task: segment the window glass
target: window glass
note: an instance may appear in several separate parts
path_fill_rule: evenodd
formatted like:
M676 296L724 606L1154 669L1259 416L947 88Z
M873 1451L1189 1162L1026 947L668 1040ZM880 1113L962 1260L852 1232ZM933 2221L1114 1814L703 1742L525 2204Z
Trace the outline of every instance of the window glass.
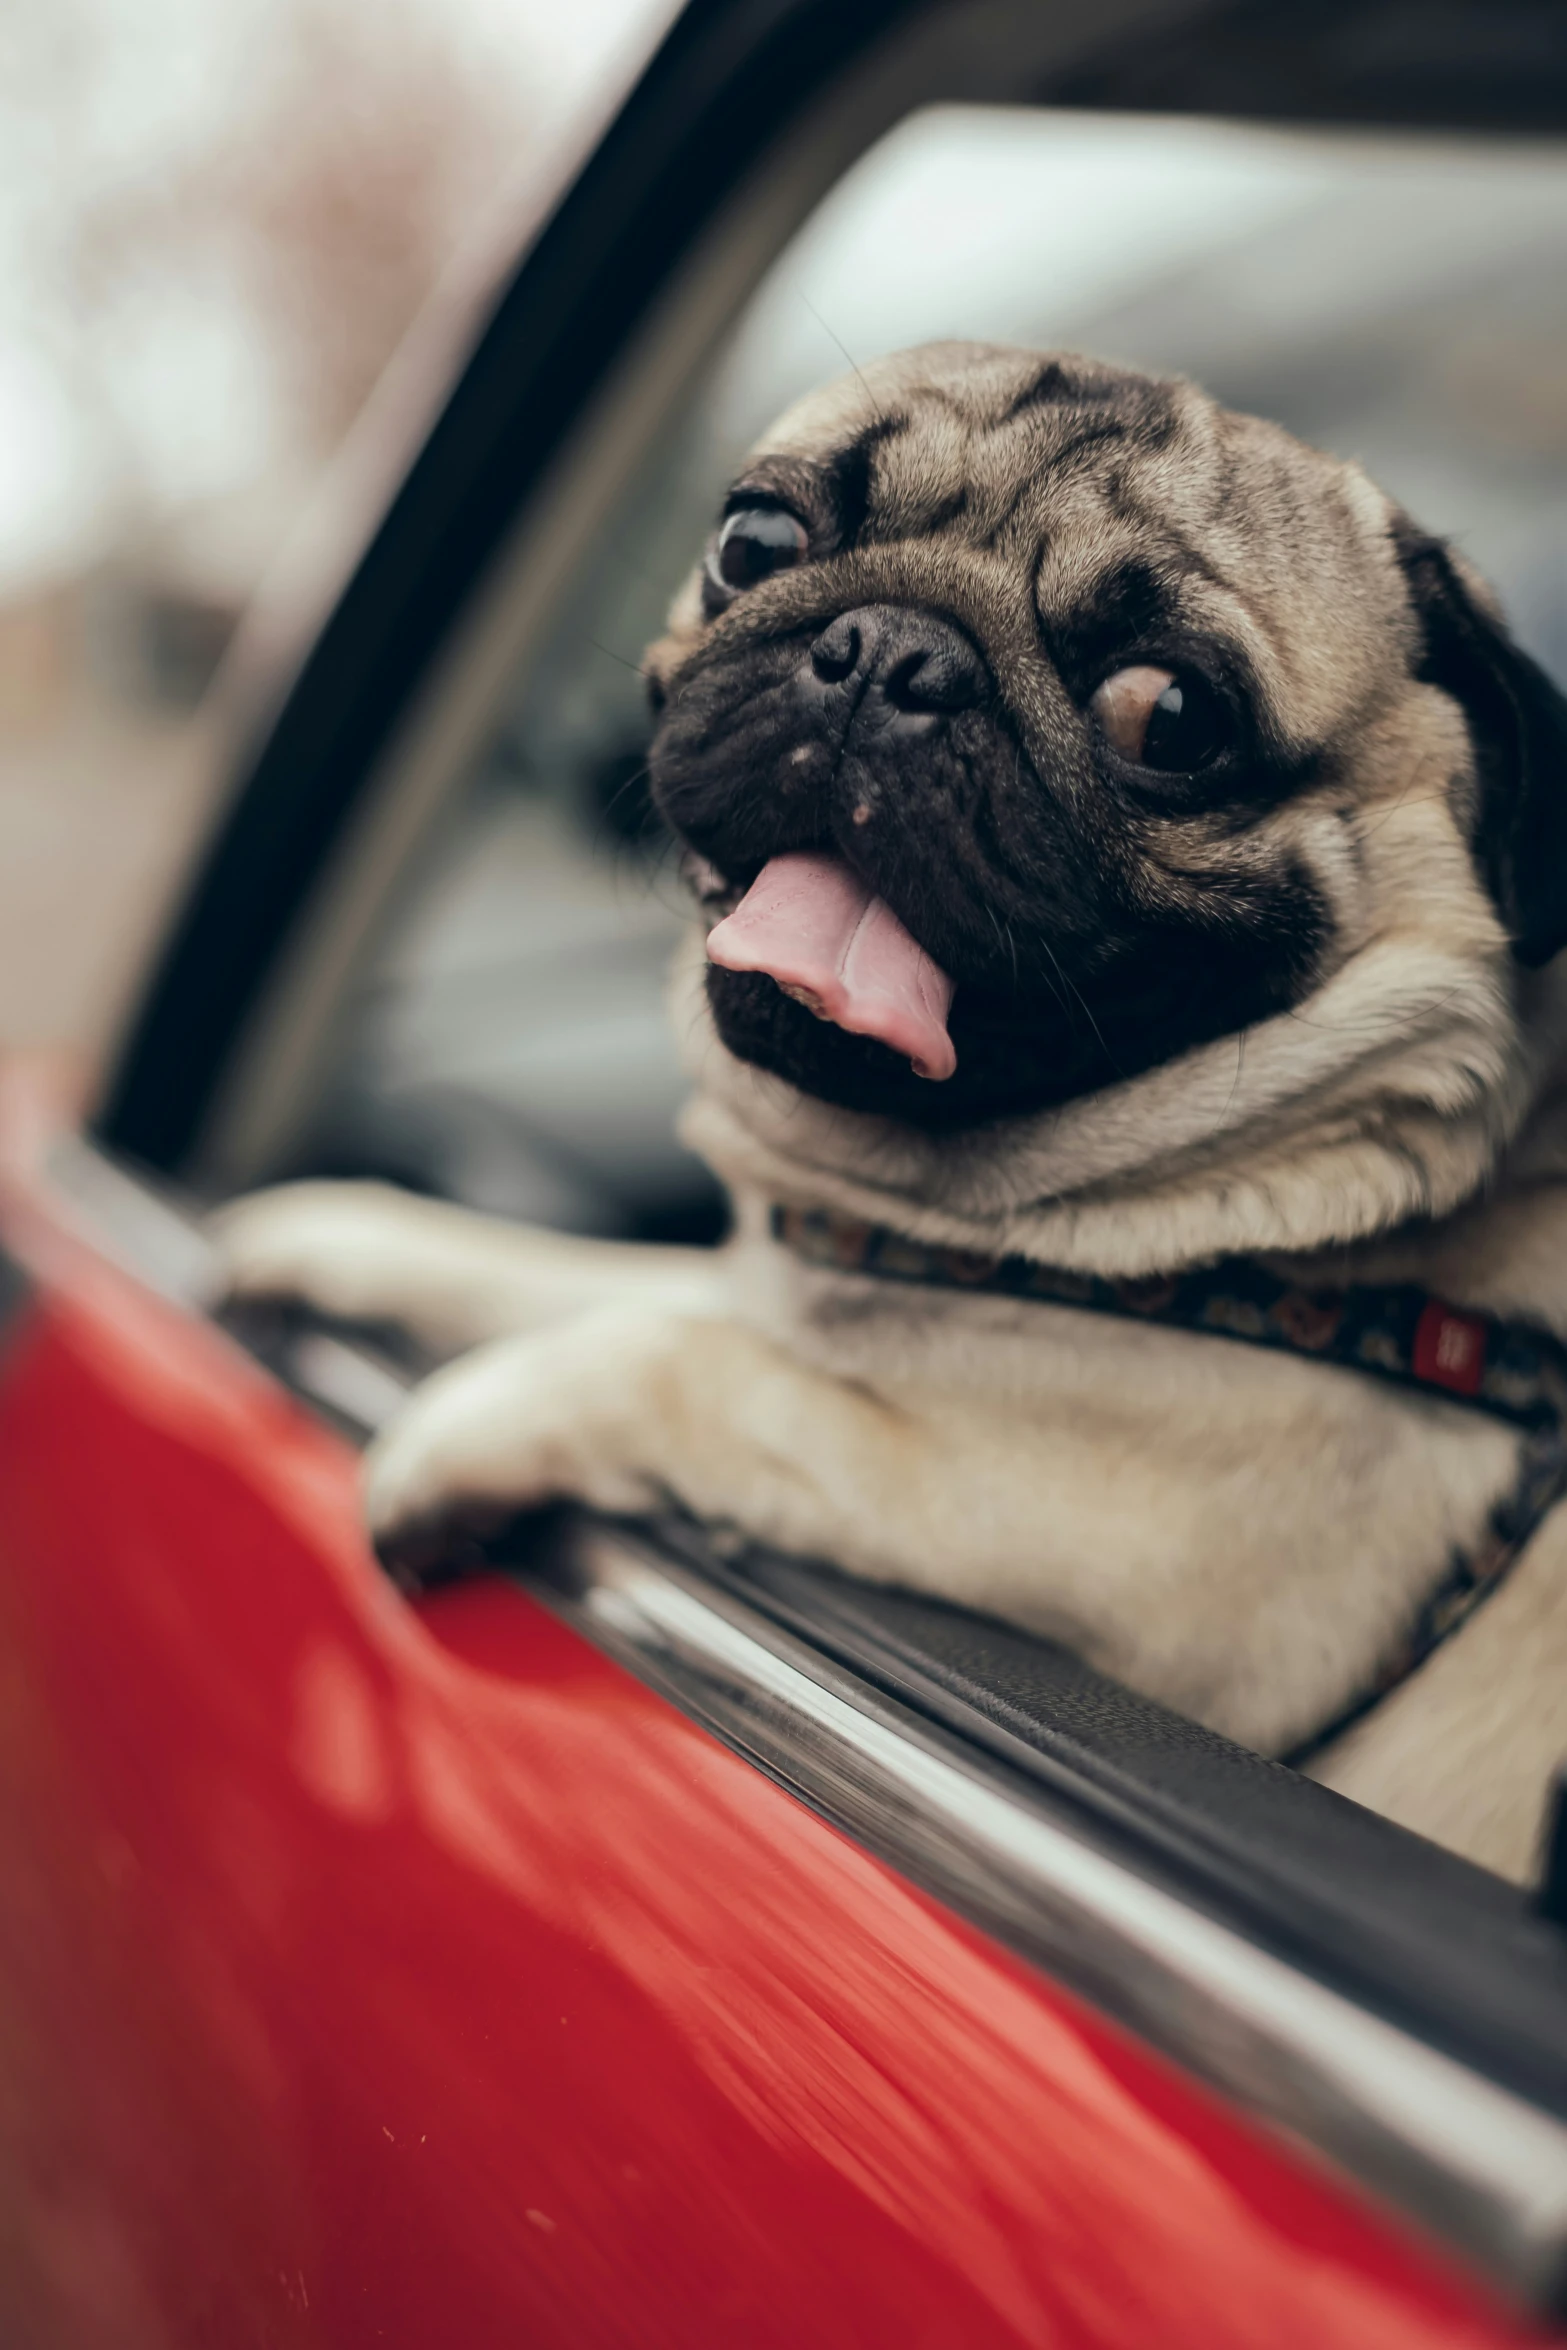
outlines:
M1074 349L1195 378L1230 405L1257 411L1366 466L1424 525L1454 537L1499 588L1521 638L1560 675L1567 673L1567 156L1553 146L1253 129L1207 122L937 107L911 117L867 155L824 201L758 289L698 390L593 548L510 698L486 756L469 778L346 1010L337 1063L302 1156L305 1165L387 1173L495 1208L597 1230L700 1231L716 1212L707 1179L672 1139L683 1082L661 976L681 922L681 898L648 805L642 766L647 721L637 663L749 443L795 394L876 353L947 335Z

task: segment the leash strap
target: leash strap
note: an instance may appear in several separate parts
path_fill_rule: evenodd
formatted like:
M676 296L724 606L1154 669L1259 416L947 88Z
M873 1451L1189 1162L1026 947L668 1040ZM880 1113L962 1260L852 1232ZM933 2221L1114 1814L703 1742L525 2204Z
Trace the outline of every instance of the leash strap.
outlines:
M773 1207L773 1237L811 1265L905 1283L1040 1301L1244 1343L1322 1361L1478 1411L1518 1429L1522 1437L1515 1480L1489 1513L1486 1530L1472 1550L1455 1545L1444 1572L1373 1679L1339 1713L1283 1758L1297 1768L1367 1713L1457 1631L1500 1583L1567 1486L1567 1346L1533 1325L1460 1310L1413 1284L1305 1290L1246 1258L1169 1276L1118 1281L1042 1265L1021 1256L990 1257L913 1241L891 1230L824 1210Z

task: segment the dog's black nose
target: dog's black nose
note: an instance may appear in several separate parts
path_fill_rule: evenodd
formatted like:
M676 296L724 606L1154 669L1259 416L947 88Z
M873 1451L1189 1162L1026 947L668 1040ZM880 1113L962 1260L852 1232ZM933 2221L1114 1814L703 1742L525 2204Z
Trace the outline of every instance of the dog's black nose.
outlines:
M809 671L822 686L855 688L901 717L949 715L978 704L985 689L985 670L976 650L957 628L931 612L888 605L855 608L836 617L811 645Z

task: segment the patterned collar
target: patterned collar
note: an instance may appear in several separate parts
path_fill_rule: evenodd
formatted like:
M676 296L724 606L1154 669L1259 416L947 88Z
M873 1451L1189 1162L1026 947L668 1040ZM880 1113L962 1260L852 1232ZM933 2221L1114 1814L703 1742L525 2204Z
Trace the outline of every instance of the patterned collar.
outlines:
M1516 1479L1491 1511L1486 1531L1472 1551L1454 1546L1447 1565L1373 1678L1352 1700L1284 1759L1297 1766L1330 1743L1419 1667L1499 1586L1548 1512L1567 1489L1567 1346L1536 1326L1458 1310L1413 1284L1305 1290L1251 1260L1238 1258L1167 1277L1116 1281L1041 1265L1021 1256L987 1257L918 1242L831 1211L773 1207L772 1235L808 1263L882 1279L1040 1301L1184 1330L1320 1360L1484 1413L1518 1429L1521 1439Z

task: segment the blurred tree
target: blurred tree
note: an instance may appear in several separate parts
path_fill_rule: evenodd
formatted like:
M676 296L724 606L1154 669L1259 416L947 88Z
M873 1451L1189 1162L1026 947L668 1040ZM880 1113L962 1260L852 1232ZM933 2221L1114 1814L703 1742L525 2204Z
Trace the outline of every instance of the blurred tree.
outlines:
M212 121L205 141L139 190L117 190L81 208L75 228L81 286L112 299L118 284L154 268L221 277L250 312L290 425L314 455L335 447L468 226L511 173L526 130L518 94L414 0L377 0L373 8L343 0L275 0L264 36L269 56L228 119Z
M330 449L349 424L468 226L509 176L525 132L516 86L499 80L411 0L380 0L373 9L338 0L280 0L272 30L273 61L239 114L138 203L95 206L80 219L83 254L100 268L141 264L155 251L167 266L218 264L250 307L298 430L315 451Z
M96 481L100 547L137 541L159 514L190 500L277 484L283 504L340 438L462 237L516 179L538 116L514 22L501 45L484 43L479 14L447 0L171 0L127 10L121 0L0 0L0 150L0 192L21 224L20 267L33 286L27 331L48 360Z

